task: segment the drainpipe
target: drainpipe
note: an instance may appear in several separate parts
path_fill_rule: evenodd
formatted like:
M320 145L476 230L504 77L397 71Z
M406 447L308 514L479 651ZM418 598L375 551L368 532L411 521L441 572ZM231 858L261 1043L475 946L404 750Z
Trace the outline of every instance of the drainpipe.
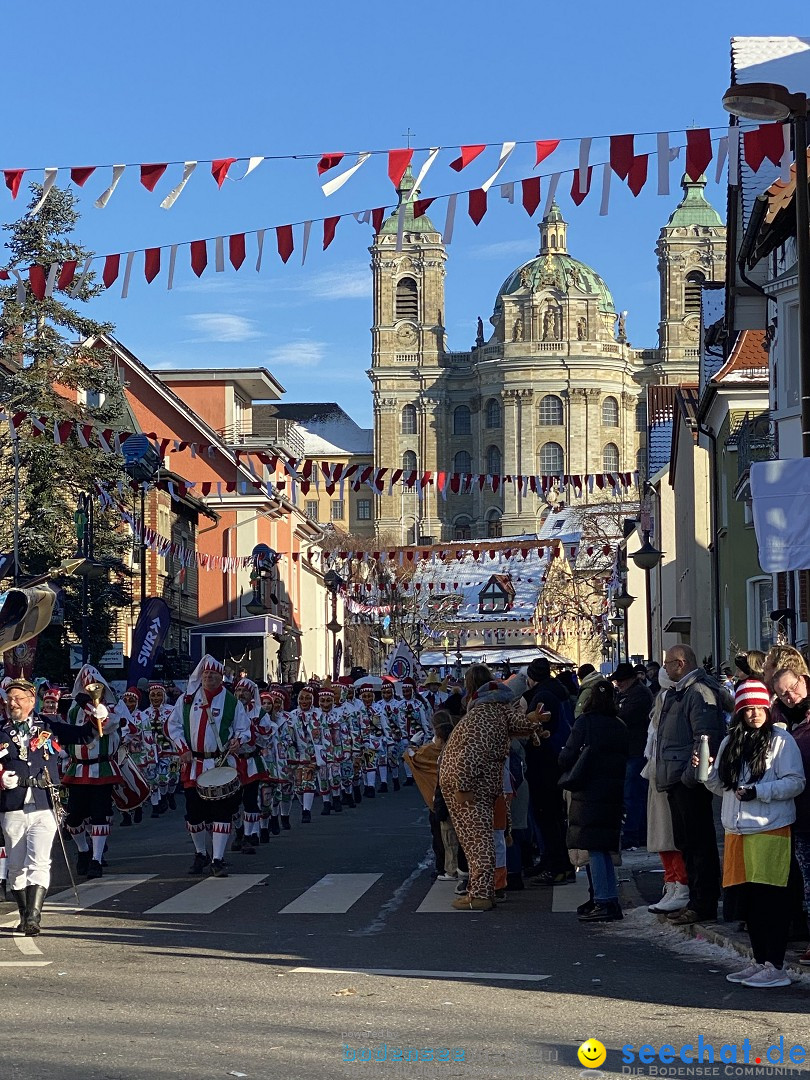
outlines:
M718 533L719 511L719 491L717 437L713 430L697 423L698 432L710 440L711 471L710 528L712 540L712 555L711 562L713 606L714 610L713 629L713 658L715 669L719 671L721 642L721 624Z

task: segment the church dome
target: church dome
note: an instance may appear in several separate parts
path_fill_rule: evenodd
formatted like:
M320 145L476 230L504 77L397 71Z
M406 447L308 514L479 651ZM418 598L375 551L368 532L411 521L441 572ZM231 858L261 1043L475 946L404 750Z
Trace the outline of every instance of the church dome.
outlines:
M555 202L539 225L541 240L539 254L513 271L500 288L495 307L495 316L502 312L502 296L512 294L524 289L534 292L544 287L549 287L566 294L572 289L598 297L598 307L600 312L606 315L614 315L616 310L612 295L605 281L588 265L572 257L567 251L567 224Z

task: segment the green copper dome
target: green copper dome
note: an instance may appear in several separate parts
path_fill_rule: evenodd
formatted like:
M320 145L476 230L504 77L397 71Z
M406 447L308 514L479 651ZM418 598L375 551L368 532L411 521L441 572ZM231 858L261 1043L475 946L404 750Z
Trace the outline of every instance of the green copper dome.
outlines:
M701 226L706 227L723 227L723 222L719 214L706 199L704 193L707 183L706 175L701 175L697 181L692 181L684 174L681 185L685 195L671 215L665 227Z
M414 199L419 195L419 191L414 191L415 183L411 167L407 166L398 189L399 199L398 208L405 201L404 223L404 232L421 234L426 233L434 233L438 231L426 213L418 217L414 217L413 204ZM380 229L380 235L396 235L398 230L399 209L397 208L383 223Z

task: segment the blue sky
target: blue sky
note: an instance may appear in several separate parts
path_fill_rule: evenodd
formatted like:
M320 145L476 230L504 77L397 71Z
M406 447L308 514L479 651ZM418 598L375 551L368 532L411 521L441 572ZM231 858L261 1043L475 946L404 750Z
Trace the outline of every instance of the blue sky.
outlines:
M453 0L427 8L357 0L281 5L267 1L99 4L44 2L3 7L5 95L1 168L148 162L383 149L404 145L402 135L410 127L417 147L604 135L725 124L720 100L729 80L730 36L800 34L806 29L806 2L787 0L775 8L748 0L681 5L585 0L573 5L512 0L509 5ZM338 400L360 423L370 424L369 366L371 299L368 247L372 230L348 219L325 254L315 225L305 267L297 251L284 267L268 234L262 272L256 275L253 241L241 271L214 274L212 250L207 273L198 282L181 250L173 291L166 291L166 271L150 286L137 271L127 300L120 299L120 284L93 304L93 315L116 323L118 337L150 367L266 365L287 389L287 400ZM242 183L226 182L221 192L202 164L171 211L158 206L182 171L175 165L151 195L139 183L136 169L127 170L106 210L91 203L110 182L110 168L95 173L81 192L80 240L93 251L107 253L174 243L366 209L395 200L383 158L373 159L329 200L321 192L314 161L265 162ZM564 193L560 201L569 223L569 250L604 276L620 308L629 310L627 329L633 345L655 346L658 305L655 241L677 198L656 196L651 160L651 180L636 200L614 180L610 214L599 218L599 186L578 209ZM487 323L501 282L537 249L536 221L499 198L497 185L490 194L490 211L476 229L461 200L448 260L446 322L451 349L470 348L479 314ZM459 175L448 169L450 150L441 155L424 185L424 197L477 186L496 168L495 148ZM519 147L498 182L532 175L533 152ZM0 221L12 221L25 203L0 188ZM575 150L563 147L538 172L573 166ZM725 195L712 182L707 195L722 213ZM432 215L441 226L446 204L438 202ZM595 144L592 161L604 161L604 144Z

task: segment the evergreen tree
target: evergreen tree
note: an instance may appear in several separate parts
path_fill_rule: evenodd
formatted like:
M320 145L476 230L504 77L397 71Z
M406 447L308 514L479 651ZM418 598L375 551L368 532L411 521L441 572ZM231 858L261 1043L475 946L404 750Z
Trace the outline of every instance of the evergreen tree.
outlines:
M20 581L47 573L77 552L75 517L79 495L96 492L98 483L113 488L125 477L122 459L93 445L83 449L74 433L63 445L54 445L53 424L68 420L116 430L126 427L126 403L113 355L97 339L113 329L88 317L80 308L103 290L91 274L80 284L82 267L89 254L72 238L79 216L73 192L54 187L37 215L29 214L42 195L41 185L31 184L32 199L25 216L8 226L6 266L18 267L25 280L30 265L42 266L46 275L52 263L77 262L77 273L72 286L39 300L27 285L24 303L18 303L16 282L0 289L0 409L10 417L20 412L45 419L45 432L39 435L28 420L21 424L15 449L7 423L0 425L0 551L12 550L15 521L18 530ZM114 511L105 513L95 504L93 543L95 557L112 567L107 574L89 582L88 624L91 660L97 660L115 637L116 614L129 600L129 590L120 557L131 543ZM80 580L68 577L58 580L65 590L65 626L51 626L39 639L36 669L52 679L68 677L67 640L81 640Z

